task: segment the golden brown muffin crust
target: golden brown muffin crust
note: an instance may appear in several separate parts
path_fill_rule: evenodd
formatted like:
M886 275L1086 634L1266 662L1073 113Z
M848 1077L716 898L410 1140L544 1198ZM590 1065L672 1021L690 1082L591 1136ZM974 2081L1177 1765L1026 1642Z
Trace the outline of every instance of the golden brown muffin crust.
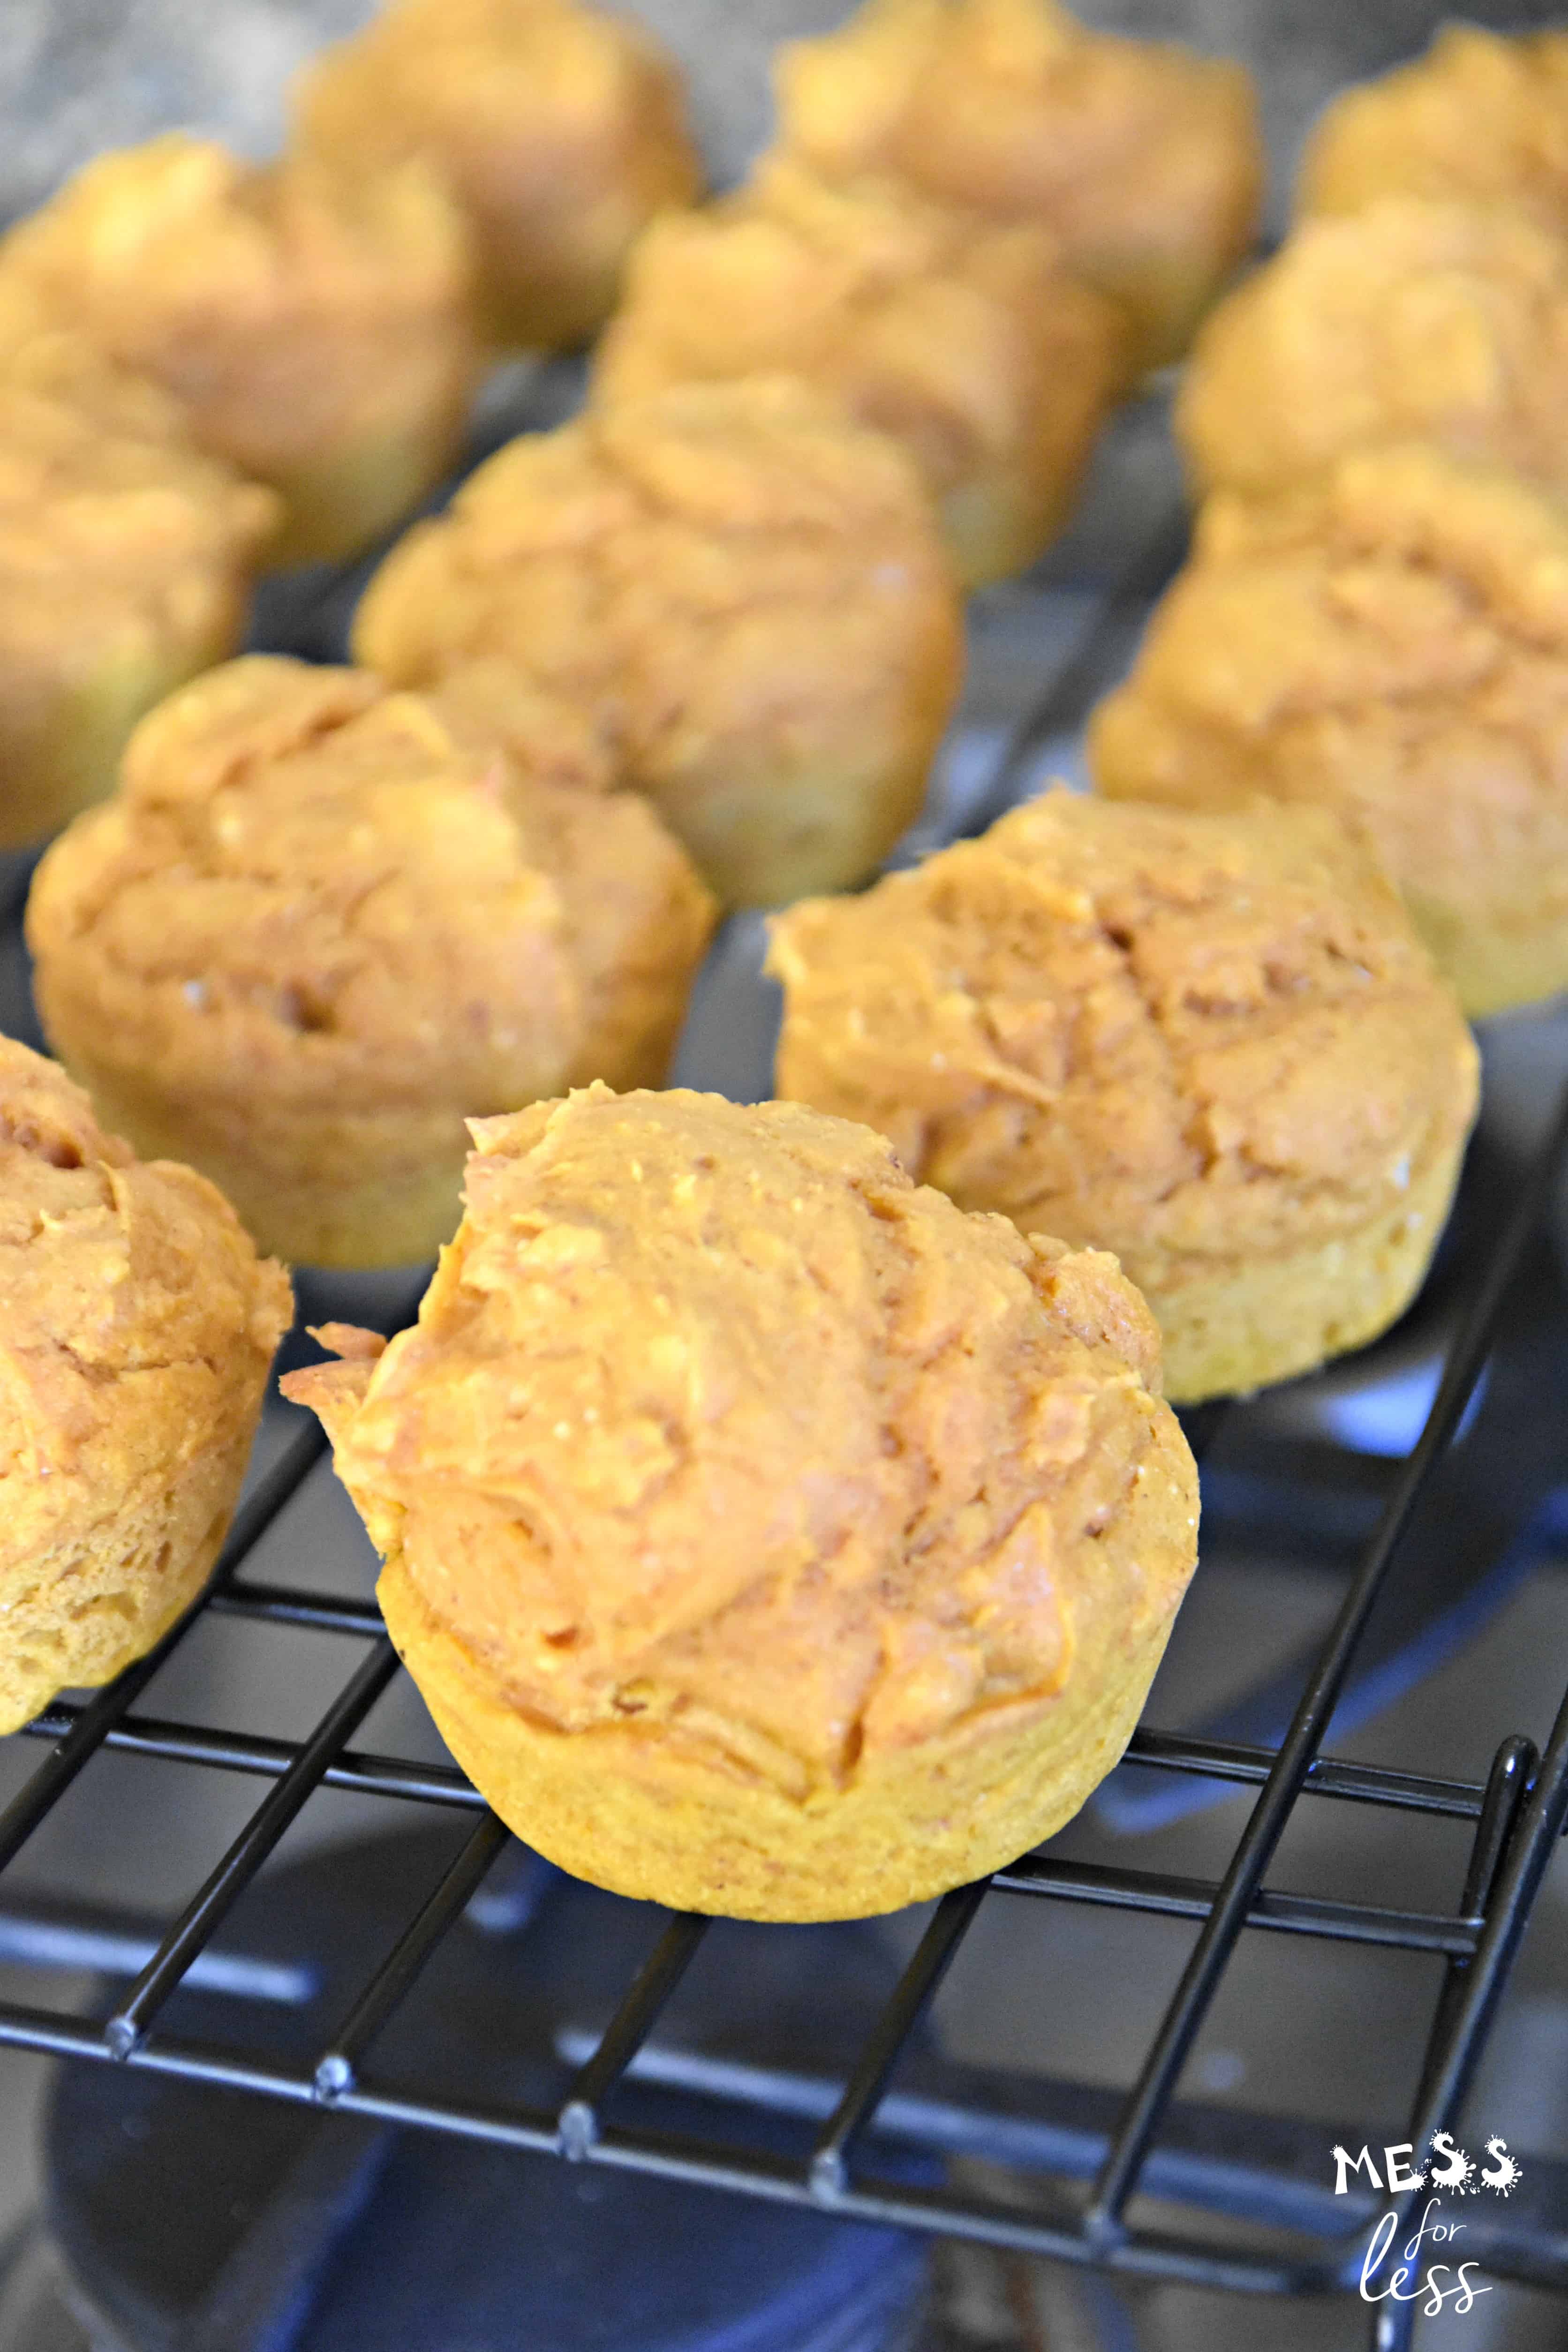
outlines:
M0 268L0 378L42 400L66 406L77 416L91 420L106 436L167 447L194 460L197 456L184 406L153 378L116 358L75 323L65 322L44 291L20 271ZM223 461L208 458L205 466L215 478L233 482L235 474ZM271 497L255 485L247 485L258 499Z
M1568 244L1514 211L1391 195L1351 217L1306 220L1277 257L1220 306L1202 330L1176 404L1175 427L1195 487L1265 493L1322 471L1350 448L1382 441L1428 437L1460 457L1509 466L1563 487L1568 484L1561 417L1568 399Z
M77 336L43 331L5 338L16 311L0 298L0 843L14 846L39 838L110 787L117 751L140 713L186 675L230 653L242 630L251 569L278 526L277 499L193 446L174 406L154 388L102 360Z
M1319 118L1304 151L1296 191L1300 214L1350 214L1387 194L1514 205L1553 231L1568 229L1568 34L1553 31L1508 35L1467 23L1441 26L1424 56L1342 92Z
M1421 444L1346 457L1322 482L1264 502L1216 497L1201 516L1194 559L1158 609L1130 680L1100 707L1090 728L1090 762L1102 790L1198 807L1235 805L1258 793L1329 804L1365 824L1434 950L1474 1012L1496 1009L1495 973L1474 961L1477 935L1546 933L1568 919L1568 504L1498 469L1467 467Z
M839 32L784 47L774 66L783 145L830 177L890 170L936 198L1010 221L1037 220L1060 237L1069 267L1127 306L1144 366L1179 355L1202 310L1253 246L1267 171L1254 89L1244 67L1175 46L1092 33L1052 0L868 0Z
M499 744L519 773L526 779L588 793L609 793L619 786L614 728L606 712L531 683L515 665L499 657L466 664L447 673L440 688L426 698L437 703L454 744L489 761Z
M454 457L479 365L469 312L472 267L463 226L438 185L417 164L370 183L332 175L300 159L264 167L248 164L216 144L176 131L99 158L0 243L0 274L17 276L56 320L88 335L117 362L152 376L180 403L200 444L281 491L289 508L280 551L286 561L345 552L415 502Z
M500 343L549 349L583 340L611 312L627 246L656 211L696 200L702 171L686 123L681 79L673 60L643 26L570 0L397 0L353 37L329 49L301 75L294 102L298 142L338 168L375 170L416 154L437 170L476 231L486 327Z
M355 656L396 684L424 688L473 660L504 660L531 682L595 715L626 782L648 793L725 897L740 901L790 896L795 866L834 866L815 887L829 887L868 872L917 812L931 755L955 698L962 658L962 619L924 493L905 454L789 380L684 386L511 443L470 478L444 518L414 527L371 581L355 621Z
M1459 1015L1376 867L1326 813L1257 807L1226 818L1086 800L1056 790L855 901L806 903L775 919L770 965L787 991L778 1091L878 1127L918 1179L939 1185L963 1207L1003 1211L1022 1227L1112 1250L1150 1296L1355 1232L1456 1146L1475 1110L1475 1052Z
M466 1220L411 1329L381 1355L291 1377L289 1393L320 1410L371 1535L489 1688L521 1719L579 1739L587 1773L605 1737L620 1735L600 1801L612 1818L620 1780L684 1755L735 1790L820 1811L892 1759L954 1736L1047 1714L1077 1672L1101 1673L1105 1641L1131 1654L1170 1617L1192 1564L1196 1483L1158 1391L1158 1340L1143 1306L1107 1258L1025 1243L1004 1221L966 1219L940 1195L913 1187L879 1138L790 1105L740 1108L685 1092L616 1098L600 1088L477 1129Z
M259 1260L228 1205L204 1179L181 1165L139 1163L125 1144L100 1130L85 1095L53 1065L9 1040L0 1042L0 1467L6 1504L0 1540L0 1731L15 1728L64 1685L104 1680L150 1643L184 1604L212 1563L236 1496L271 1358L291 1312L289 1284L279 1265Z
M739 194L697 214L673 215L652 226L632 254L626 298L598 352L593 385L599 401L641 396L675 383L781 371L797 373L841 400L859 421L889 433L911 451L938 501L962 578L972 586L1032 562L1062 520L1098 432L1128 370L1127 330L1119 307L1068 273L1056 237L1037 224L1002 226L929 202L893 180L830 184L786 157L768 158Z
M197 1163L221 1166L247 1219L264 1230L288 1184L311 1178L327 1193L384 1161L447 1164L453 1221L467 1114L503 1109L606 1071L628 1083L661 1076L714 913L679 846L635 795L595 795L521 774L454 686L450 701L394 694L365 673L257 656L208 674L145 720L129 748L119 800L75 826L40 868L27 914L44 1019L68 1057L115 1101L132 1134L179 1135Z

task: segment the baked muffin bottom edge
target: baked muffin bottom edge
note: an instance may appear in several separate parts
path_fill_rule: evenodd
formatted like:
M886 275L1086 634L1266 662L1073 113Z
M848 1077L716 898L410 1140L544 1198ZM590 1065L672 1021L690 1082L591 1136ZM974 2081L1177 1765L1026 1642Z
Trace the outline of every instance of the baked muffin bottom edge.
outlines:
M1398 1319L1419 1288L1448 1214L1468 1137L1463 1133L1436 1153L1394 1205L1358 1232L1170 1289L1140 1284L1162 1330L1165 1398L1173 1404L1194 1405L1220 1396L1241 1394L1302 1374L1376 1338ZM1135 1258L1127 1258L1123 1267L1134 1282L1140 1281Z
M38 1569L37 1585L5 1612L5 1643L0 1654L0 1737L23 1727L64 1688L104 1686L153 1648L201 1591L213 1569L234 1515L251 1451L255 1415L247 1412L241 1429L201 1454L167 1465L172 1494L155 1477L152 1492L127 1498L110 1516L88 1524Z
M625 1896L714 1916L795 1924L872 1916L908 1907L1007 1865L1065 1825L1119 1760L1131 1737L1174 1621L1175 1602L1118 1653L1115 1672L1074 1677L1061 1694L1005 1710L1005 1720L989 1732L971 1727L875 1758L843 1791L816 1807L705 1766L693 1756L653 1748L645 1733L616 1727L587 1734L558 1732L525 1720L481 1683L464 1648L440 1623L395 1558L384 1567L376 1594L390 1633L455 1759L509 1828L567 1873Z

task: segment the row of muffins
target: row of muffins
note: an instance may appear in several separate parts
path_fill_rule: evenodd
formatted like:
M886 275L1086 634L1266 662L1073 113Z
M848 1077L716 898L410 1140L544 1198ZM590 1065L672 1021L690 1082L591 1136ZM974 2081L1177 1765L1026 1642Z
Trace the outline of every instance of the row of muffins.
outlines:
M1198 319L1256 242L1264 170L1255 98L1244 68L1174 47L1090 34L1049 0L868 0L839 32L784 48L777 63L778 136L742 187L714 205L653 222L630 252L624 293L595 363L594 397L611 402L679 383L721 381L784 367L832 393L850 415L900 439L926 480L961 581L973 588L1028 566L1059 529L1109 407L1152 366L1181 355Z
M108 790L130 725L175 684L238 649L250 585L259 566L353 554L418 504L458 459L475 393L493 354L518 347L550 350L592 331L609 309L626 245L659 205L692 201L701 184L676 68L646 32L574 0L401 0L400 5L315 65L298 95L294 132L281 159L256 166L211 142L175 132L98 159L0 242L0 844L28 845Z
M778 1091L888 1134L909 1166L967 1207L1004 1213L1024 1232L1115 1251L1148 1297L1165 1336L1170 1392L1188 1402L1289 1376L1384 1329L1413 1295L1442 1225L1476 1102L1476 1054L1460 1011L1373 856L1331 811L1253 804L1216 814L1054 793L859 897L805 899L773 920L772 963L785 991ZM26 910L38 1004L51 1043L142 1153L187 1160L222 1185L262 1244L293 1262L363 1266L416 1261L451 1235L470 1123L600 1078L631 1087L660 1079L717 910L689 862L640 796L553 782L531 762L511 674L492 664L426 693L391 691L371 675L256 656L192 682L140 726L115 799L79 819L43 858Z
M1422 58L1335 100L1312 133L1301 167L1297 225L1278 257L1218 307L1202 329L1176 404L1175 425L1199 508L1193 558L1156 613L1133 675L1095 716L1089 765L1100 790L1179 807L1225 808L1258 793L1336 809L1371 837L1468 1013L1479 1017L1552 994L1568 982L1568 482L1559 431L1568 359L1568 35L1504 36L1451 27Z
M1261 173L1255 105L1243 70L1165 47L1089 35L1049 0L969 0L952 7L879 0L837 36L780 56L781 139L744 190L704 211L676 68L642 30L569 0L402 0L304 72L283 158L258 167L181 133L100 159L0 243L0 437L37 437L38 339L77 355L48 369L53 440L68 441L84 374L158 412L126 424L100 387L93 418L120 467L165 498L111 497L106 459L0 482L0 621L16 604L68 610L97 541L135 593L107 612L90 580L71 633L17 627L0 708L0 749L16 734L28 788L0 796L0 842L28 844L108 788L129 723L177 681L236 649L247 587L258 564L353 551L414 507L454 465L479 372L498 351L557 349L594 333L626 293L595 375L595 404L782 370L810 380L843 417L891 436L935 500L943 544L968 584L1029 562L1060 523L1106 410L1147 361L1176 347L1252 239ZM963 115L939 154L921 129L935 86L964 93ZM894 747L875 861L909 810L908 764ZM984 125L1007 91L1009 170L998 177ZM498 484L475 483L473 501L512 502L510 453ZM839 866L808 875L811 887L856 878ZM846 537L869 535L851 497Z
M648 793L725 903L772 903L864 879L910 823L961 681L962 625L956 593L1030 563L1059 526L1107 409L1149 362L1178 347L1254 236L1261 174L1255 105L1243 71L1173 48L1089 35L1050 0L874 0L837 35L780 54L780 135L742 188L712 205L656 218L631 247L622 297L594 361L587 415L553 435L518 440L477 471L446 514L410 530L373 579L354 624L355 656L400 686L427 688L478 659L493 659L602 715L620 780ZM938 86L963 92L967 134L955 119L943 163L919 128ZM1005 91L1011 169L998 177L984 125ZM1140 157L1142 198L1128 205L1128 165Z
M1004 1864L1071 1816L1130 1737L1195 1559L1196 1471L1158 1382L1159 1341L1144 1304L1109 1256L1023 1235L914 1184L882 1138L798 1106L594 1088L477 1126L468 1213L409 1330L394 1342L334 1325L319 1334L342 1360L285 1381L329 1423L342 1472L387 1564L377 1591L389 1628L452 1748L508 1820L543 1853L613 1890L686 1907L769 1920L856 1916L901 1906ZM0 1283L7 1298L6 1527L0 1539L0 1731L18 1727L64 1684L106 1679L152 1646L200 1591L226 1528L289 1294L281 1268L259 1259L219 1192L184 1167L136 1161L56 1066L0 1041Z
M1173 814L1054 793L863 899L806 904L779 920L775 950L790 992L779 1079L809 1101L742 1109L678 1093L616 1095L602 1086L475 1125L465 1216L414 1330L393 1342L334 1327L321 1335L344 1360L289 1381L330 1427L344 1475L387 1563L381 1593L395 1634L458 1756L503 1813L546 1853L623 1892L753 1916L836 1916L890 1906L994 1866L1075 1811L1133 1724L1194 1558L1195 1478L1167 1406L1160 1402L1162 1337L1142 1297L1109 1255L1048 1230L1084 1222L1138 1250L1178 1396L1279 1374L1379 1328L1402 1305L1430 1255L1474 1105L1475 1049L1449 993L1375 867L1329 815L1255 811L1249 820ZM7 1656L47 1696L48 1675L101 1664L87 1643L107 1598L118 1642L143 1646L176 1612L222 1530L128 1561L87 1449L124 1457L121 1413L177 1467L200 1443L159 1391L105 1381L119 1356L150 1359L137 1293L156 1271L154 1305L200 1270L161 1253L139 1263L125 1232L131 1162L90 1126L85 1097L16 1047L4 1127L26 1180L17 1189L17 1247L52 1259L19 1328L34 1470L73 1471L47 1500L66 1520L52 1559L23 1552L6 1580ZM258 1265L216 1189L184 1170L145 1177L198 1199L225 1254L250 1270L205 1316L268 1316L275 1337L280 1277ZM204 1361L255 1411L267 1360L204 1328ZM256 1140L275 1108L265 1071L232 1109ZM409 697L359 706L418 732ZM384 935L407 934L407 895L394 892Z
M890 1907L994 1866L1065 1820L1125 1744L1194 1559L1193 1464L1160 1395L1159 1343L1141 1297L1100 1248L1119 1248L1163 1326L1170 1391L1189 1399L1281 1376L1381 1329L1415 1288L1440 1229L1475 1101L1475 1048L1400 899L1334 813L1259 806L1214 814L1051 795L859 899L801 904L773 928L786 1004L778 1104L750 1112L694 1097L584 1091L521 1110L478 1089L569 1085L594 1031L658 1055L713 908L651 815L619 882L606 844L628 742L651 793L690 755L684 688L756 680L741 656L776 633L711 557L737 529L777 532L792 601L820 593L800 542L829 527L822 477L780 518L798 433L889 448L793 388L749 379L616 404L531 453L525 529L480 495L388 567L360 622L402 691L354 674L246 663L190 686L142 726L118 800L72 828L41 869L28 921L50 1035L146 1149L227 1150L231 1181L280 1142L247 1213L258 1225L312 1181L374 1223L394 1201L452 1216L463 1112L482 1111L464 1223L412 1331L393 1343L335 1328L340 1363L290 1382L321 1414L379 1549L386 1616L458 1757L523 1835L605 1885L696 1907L795 1917ZM698 646L687 672L663 667L672 610ZM584 679L582 613L608 622ZM753 438L780 435L761 500Z
M449 1230L465 1113L485 1115L595 1075L623 1083L658 1072L712 916L700 886L659 829L541 819L554 779L540 772L540 731L561 755L552 697L577 721L569 783L607 773L648 792L729 897L787 897L867 870L910 813L955 677L939 582L911 559L919 529L897 535L896 453L781 383L743 376L731 386L679 384L503 452L444 519L414 531L371 586L355 644L377 670L426 700L263 664L219 675L178 698L137 744L120 803L77 830L45 864L29 919L47 1021L119 1118L147 1149L189 1151L222 1180L269 1243L295 1260L373 1264L418 1255ZM1279 1376L1389 1318L1424 1259L1417 1244L1367 1308L1274 1349L1218 1355L1184 1377L1184 1394ZM419 873L423 834L455 789L475 854ZM770 537L752 583L737 583L725 559L759 531ZM289 898L289 855L320 869L309 917ZM430 693L469 707L470 734L459 753ZM548 967L560 1016L529 1020L528 989ZM468 926L485 860L500 902L493 925ZM418 1039L430 1066L394 1076L399 1024ZM640 975L611 1034L600 1016L624 975ZM1045 1186L1039 1215L1068 1223L1070 1186ZM397 819L373 773L377 757L400 769ZM364 919L387 904L404 970ZM1390 1197L1381 1206L1402 1233L1430 1222L1423 1215ZM863 491L874 461L890 486L874 512ZM1452 1150L1436 1153L1434 1200L1452 1175ZM258 1149L254 1108L269 1096L267 1145ZM1137 1232L1113 1221L1109 1236L1137 1255ZM824 593L834 568L859 596ZM1021 1097L1052 1082L1021 1067ZM1156 1297L1182 1286L1147 1272ZM1411 1152L1386 1155L1410 1181Z
M85 337L111 362L157 382L178 404L198 446L273 488L285 503L276 560L348 554L407 511L452 465L482 365L495 352L566 348L597 328L612 306L625 254L637 230L663 205L693 202L702 184L676 66L640 26L573 0L405 0L308 68L295 95L290 139L277 161L255 165L210 141L174 132L93 161L0 244L0 278L26 288L53 320Z

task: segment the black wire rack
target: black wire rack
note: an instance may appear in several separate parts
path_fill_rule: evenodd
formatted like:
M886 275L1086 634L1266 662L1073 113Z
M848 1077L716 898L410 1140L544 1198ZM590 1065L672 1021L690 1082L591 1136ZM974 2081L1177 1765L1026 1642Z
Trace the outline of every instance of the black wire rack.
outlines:
M1521 1735L1501 1741L1484 1782L1351 1761L1322 1751L1336 1706L1373 1645L1415 1521L1431 1508L1479 1386L1491 1382L1503 1423L1531 1423L1538 1463L1554 1460L1567 1391L1528 1356L1510 1402L1500 1351L1521 1323L1568 1361L1568 1312L1542 1269L1543 1218L1568 1158L1568 1096L1549 1134L1447 1277L1443 1370L1420 1437L1379 1493L1330 1629L1296 1676L1286 1730L1268 1741L1141 1727L1128 1756L1146 1774L1257 1792L1222 1874L1213 1881L1036 1853L942 1898L847 2074L838 2078L664 2046L658 2022L709 1928L700 1916L672 1916L602 2032L577 2037L567 2095L547 2111L378 2079L376 2039L509 1846L506 1831L457 1768L361 1749L355 1734L402 1669L372 1601L247 1574L249 1557L321 1460L324 1438L303 1418L246 1496L210 1586L154 1651L94 1697L54 1704L28 1728L47 1750L0 1818L2 1874L95 1760L115 1749L266 1783L261 1801L178 1918L141 1951L106 2019L85 2019L70 2007L0 2002L0 2045L155 2073L378 2122L649 2174L1131 2275L1268 2294L1342 2291L1356 2280L1373 2208L1364 2196L1332 2197L1323 2173L1324 2130L1179 2098L1182 2073L1243 1939L1262 1933L1428 1956L1436 1974L1430 2021L1400 2136L1418 2147L1458 2115L1568 1811L1568 1697L1542 1752ZM472 1818L468 1839L310 2059L286 2063L242 2042L214 2047L168 2028L170 1997L210 1969L226 1919L316 1792L326 1788ZM984 1906L1024 1900L1163 1916L1196 1925L1191 1954L1124 2093L981 2067L931 2068L916 2047L921 2018ZM289 1627L346 1650L351 1664L334 1699L306 1738L267 1737L142 1713L142 1694L205 1615ZM1456 1907L1439 1914L1293 1892L1270 1883L1270 1868L1296 1808L1329 1802L1392 1811L1407 1822L1468 1824L1468 1858ZM1049 740L1124 654L1131 615L1179 549L1167 514L1000 757L989 798L1015 795L1035 745ZM1536 2161L1521 2197L1475 2224L1471 2247L1493 2273L1568 2288L1568 2168ZM616 2088L634 2078L749 2114L795 2117L816 2127L804 2157L760 2153L753 2137L639 2128L616 2116ZM1009 2166L1030 2185L1028 2202L980 2185L959 2156ZM1373 2323L1377 2344L1407 2342L1412 2313L1383 2305ZM1213 1408L1188 1419L1200 1454L1222 1423ZM0 1888L0 1922L26 1928L29 1906ZM925 2168L885 2162L889 2148L921 2151ZM61 1971L80 1958L68 1937L55 1957ZM1489 1476L1510 1478L1505 1446Z

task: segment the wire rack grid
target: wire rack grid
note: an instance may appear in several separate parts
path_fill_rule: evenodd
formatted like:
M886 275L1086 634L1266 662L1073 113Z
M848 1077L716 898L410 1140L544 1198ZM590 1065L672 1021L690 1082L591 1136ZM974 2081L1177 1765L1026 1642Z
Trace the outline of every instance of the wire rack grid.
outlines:
M0 2002L0 2045L134 2069L577 2162L616 2167L1147 2278L1270 2294L1342 2290L1355 2281L1372 2209L1364 2197L1334 2200L1289 2137L1243 2114L1193 2106L1177 2096L1185 2063L1244 1938L1261 1933L1429 1956L1439 1976L1403 2136L1418 2147L1458 2112L1568 1811L1568 1696L1545 1747L1505 1738L1483 1782L1346 1760L1322 1745L1373 1617L1534 1265L1543 1217L1568 1156L1568 1097L1486 1246L1466 1255L1437 1389L1417 1442L1387 1485L1329 1630L1298 1684L1285 1736L1264 1743L1141 1727L1128 1755L1148 1773L1257 1791L1224 1871L1213 1880L1034 1854L942 1900L846 2078L665 2048L655 2030L709 1928L700 1916L672 1916L602 2032L581 2041L566 2095L549 2111L379 2079L376 2039L507 1848L507 1832L457 1768L361 1749L355 1735L401 1669L372 1601L247 1574L247 1559L320 1463L325 1440L304 1420L245 1498L210 1587L154 1651L95 1697L55 1703L28 1729L48 1750L0 1818L2 1874L97 1758L116 1749L268 1783L261 1801L182 1913L143 1956L107 2018L88 2021L70 2007ZM309 2061L286 2064L242 2045L213 2047L166 2029L170 1997L211 1967L225 1921L315 1792L325 1787L472 1817L468 1839ZM923 2074L910 2046L924 2012L985 1906L1020 1901L1159 1915L1196 1925L1186 1964L1125 2092L1049 2086L988 2069ZM139 1702L164 1664L207 1613L301 1631L352 1653L352 1669L308 1738L279 1738L143 1714ZM1436 1913L1293 1892L1267 1882L1295 1809L1327 1801L1468 1826L1468 1860L1456 1908ZM1180 543L1167 513L1100 604L1082 638L1002 748L970 829L1019 793L1033 758L1125 656L1130 629ZM816 2125L805 2157L771 2156L745 2139L639 2128L616 2116L617 2086L633 2078ZM1497 2273L1568 2286L1568 2252L1548 2210L1564 2185L1562 2174L1500 2218L1482 2255ZM976 2156L1012 2167L1031 2184L1031 2201L991 2192L945 2159ZM1375 2342L1405 2342L1412 2315L1380 2310ZM1221 1421L1212 1408L1188 1419L1200 1455ZM913 2147L931 2162L920 2178L884 2158ZM1157 2200L1159 2226L1129 2209Z

